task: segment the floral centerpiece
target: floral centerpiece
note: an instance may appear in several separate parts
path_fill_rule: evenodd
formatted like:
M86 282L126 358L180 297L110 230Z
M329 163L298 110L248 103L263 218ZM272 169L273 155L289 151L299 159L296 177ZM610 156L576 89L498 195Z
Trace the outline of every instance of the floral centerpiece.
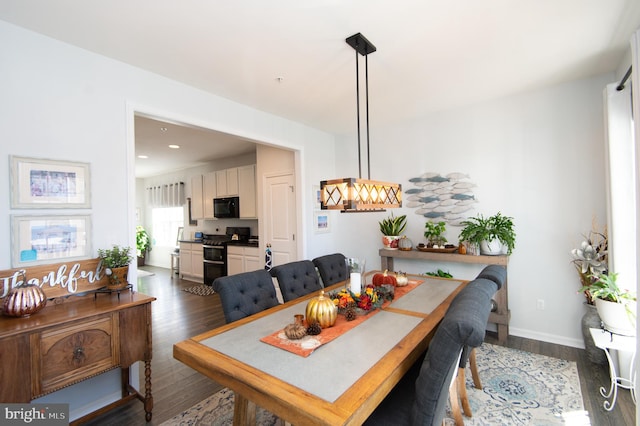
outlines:
M329 296L338 309L338 313L347 316L348 321L354 314L366 314L373 310L380 308L386 300L393 300L394 296L394 287L390 285L375 286L370 284L366 286L364 291L360 293L353 293L348 288L344 288L338 291L330 292Z
M593 228L582 242L580 247L571 251L573 258L572 262L577 270L580 279L581 287L584 291L585 296L588 304L593 305L594 301L593 297L588 288L598 281L600 274L607 274L608 270L608 243L606 226L602 232L597 230L597 226L594 222Z

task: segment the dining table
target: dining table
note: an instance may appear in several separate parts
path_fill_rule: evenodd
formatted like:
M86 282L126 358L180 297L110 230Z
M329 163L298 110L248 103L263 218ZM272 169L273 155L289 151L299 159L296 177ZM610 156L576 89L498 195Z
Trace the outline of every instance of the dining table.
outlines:
M288 423L296 425L358 425L363 423L424 352L453 299L469 281L418 275L408 275L409 283L403 294L368 314L348 330L304 355L265 342L267 337L275 335L288 324L294 322L294 315L304 314L309 300L320 296L318 291L211 330L175 344L173 348L174 358L233 391L235 395L234 425L255 425L255 406L262 407ZM337 291L349 285L348 281L335 284L324 289L325 292ZM366 284L378 271L371 271L365 277Z

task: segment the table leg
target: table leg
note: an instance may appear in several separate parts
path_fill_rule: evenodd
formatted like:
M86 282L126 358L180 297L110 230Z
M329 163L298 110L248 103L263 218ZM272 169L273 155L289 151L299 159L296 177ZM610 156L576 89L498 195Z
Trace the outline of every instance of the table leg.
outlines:
M252 402L245 398L241 395L235 393L234 406L234 415L233 426L256 426L256 405Z

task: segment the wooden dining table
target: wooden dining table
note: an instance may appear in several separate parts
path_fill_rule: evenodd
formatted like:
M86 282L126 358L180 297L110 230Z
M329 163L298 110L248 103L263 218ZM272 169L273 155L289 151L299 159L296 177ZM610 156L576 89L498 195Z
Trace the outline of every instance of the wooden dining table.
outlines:
M425 350L451 301L469 281L421 276L408 276L415 282L420 282L408 293L392 302L342 335L316 349L305 357L263 342L262 338L284 328L287 324L292 323L295 314L304 314L308 299L319 296L316 292L220 327L175 344L173 350L173 357L235 392L234 425L255 424L255 405L263 408L294 425L357 425L363 423ZM329 291L346 286L343 281L324 290ZM368 274L368 283L371 279L374 271Z

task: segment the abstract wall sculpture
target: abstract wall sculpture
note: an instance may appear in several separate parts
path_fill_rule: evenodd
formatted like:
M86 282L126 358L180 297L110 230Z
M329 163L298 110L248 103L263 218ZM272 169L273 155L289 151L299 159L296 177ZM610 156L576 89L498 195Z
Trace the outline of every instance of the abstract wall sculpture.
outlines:
M408 180L415 186L405 190L405 207L416 208L415 213L433 221L443 221L452 226L461 226L461 222L471 215L471 211L477 200L472 189L477 186L469 180L469 175L457 172L442 175L438 173L427 172L417 177Z

